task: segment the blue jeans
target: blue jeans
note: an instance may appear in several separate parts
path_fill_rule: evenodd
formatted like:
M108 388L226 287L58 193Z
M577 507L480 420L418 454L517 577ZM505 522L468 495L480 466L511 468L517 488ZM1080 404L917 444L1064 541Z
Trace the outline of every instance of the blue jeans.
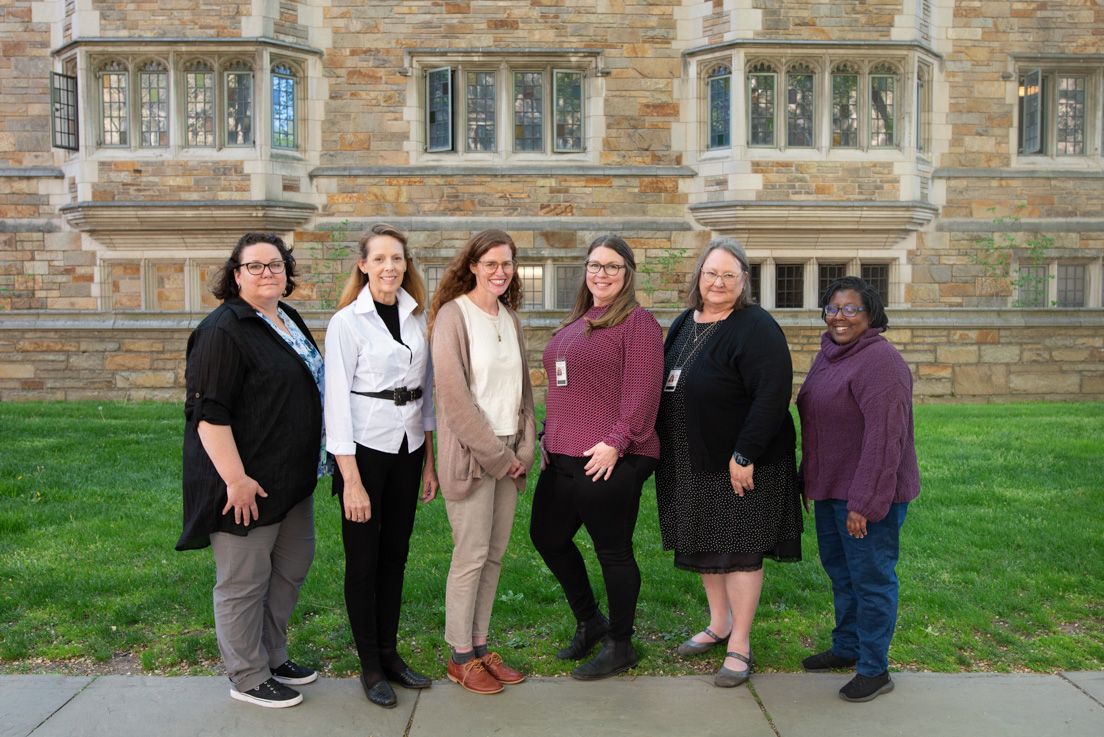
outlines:
M836 625L832 634L832 652L841 657L858 660L856 670L861 675L876 676L886 671L888 666L888 651L895 629L898 607L898 580L895 569L899 555L899 533L905 519L908 503L893 503L885 518L877 522L867 522L867 535L860 539L852 537L846 532L847 502L840 500L815 501L815 517L820 559L832 583Z

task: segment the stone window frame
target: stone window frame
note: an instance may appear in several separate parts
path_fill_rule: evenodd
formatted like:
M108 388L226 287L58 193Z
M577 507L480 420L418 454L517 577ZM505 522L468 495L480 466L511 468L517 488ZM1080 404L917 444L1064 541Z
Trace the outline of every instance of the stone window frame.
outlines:
M888 267L888 290L886 306L900 306L904 304L904 286L902 275L906 265L907 254L897 251L888 251L881 253L864 249L850 249L834 248L813 255L788 253L783 249L764 250L749 248L747 252L750 266L758 268L759 291L754 295L758 303L765 309L818 309L820 265L844 266L844 274L850 276L860 276L864 266L883 265ZM799 265L803 268L802 305L798 307L782 308L776 307L777 265Z
M282 55L273 55L268 66L269 73L268 78L270 92L268 110L270 118L270 134L269 139L273 150L288 153L298 152L303 148L304 92L303 87L305 76L303 63ZM288 80L291 84L291 128L289 144L277 144L277 111L278 105L276 93L277 79Z
M1074 56L1060 59L1019 59L1012 76L1014 95L1014 124L1011 131L1011 142L1017 164L1054 164L1067 163L1077 166L1078 162L1097 161L1104 155L1104 65L1097 60L1078 59ZM1070 153L1061 150L1058 139L1059 97L1059 79L1076 78L1085 79L1085 99L1081 121L1081 128L1084 138L1082 151ZM1038 124L1032 125L1030 121L1032 109L1037 110ZM1037 130L1037 144L1032 143L1035 137L1030 135L1033 129ZM1035 78L1039 80L1037 87L1033 82Z
M1039 265L1046 270L1046 287L1042 296L1042 304L1028 305L1024 306L1042 309L1047 308L1073 309L1080 308L1104 308L1104 261L1099 254L1087 254L1078 256L1051 258ZM1084 280L1081 287L1085 297L1082 305L1063 305L1059 303L1060 290L1059 273L1062 266L1085 266ZM1012 273L1020 273L1021 268L1033 268L1015 259L1012 265ZM1009 304L1024 297L1022 292L1009 296Z
M610 72L601 66L602 51L586 49L468 49L411 49L406 52L406 66L399 72L408 77L406 118L410 121L409 150L415 163L468 164L494 164L528 162L597 162L605 129L602 110L603 79ZM514 74L538 71L542 76L542 151L516 151L514 128ZM495 76L495 150L476 150L469 147L467 128L468 113L466 76L470 72L493 72ZM582 74L582 149L565 151L558 145L555 90L558 72ZM449 72L450 119L448 148L429 149L429 97L428 74Z
M224 149L250 149L256 146L258 77L255 59L236 53L214 54L179 54L177 88L179 92L178 116L180 134L177 139L182 150L200 149L210 151L220 151ZM187 83L186 76L197 63L206 65L214 77L213 97L214 141L212 145L201 145L189 144L187 137ZM251 78L250 110L249 123L250 131L248 144L230 143L229 120L228 79L231 74L242 74L247 72Z
M202 312L210 311L214 306L203 302L209 295L209 281L201 278L202 269L209 269L212 277L225 262L226 253L197 252L183 259L154 252L143 253L123 252L102 252L99 261L98 268L100 275L98 282L102 287L99 296L101 312L162 312L170 314ZM184 307L179 310L166 310L161 307L157 294L157 265L183 265L183 282ZM133 280L139 284L140 306L133 308L120 308L115 303L116 295L113 290L112 268L119 266L131 266L138 265L139 275Z

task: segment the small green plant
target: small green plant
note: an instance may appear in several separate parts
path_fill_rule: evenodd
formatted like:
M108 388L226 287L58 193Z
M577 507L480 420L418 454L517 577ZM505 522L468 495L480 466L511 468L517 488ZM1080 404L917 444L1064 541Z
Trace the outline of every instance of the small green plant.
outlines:
M680 305L677 286L680 275L677 269L688 252L685 248L671 248L665 250L662 256L650 257L640 266L639 272L645 276L642 284L637 288L649 296L652 307L676 307ZM656 294L659 290L665 292L674 291L674 298L656 300Z
M1002 230L976 239L977 251L969 256L971 263L982 266L987 278L1000 280L1007 279L1014 296L1012 307L1046 307L1047 284L1052 277L1046 268L1046 259L1055 242L1053 237L1038 233L1021 241L1012 232ZM1025 209L1026 205L1018 205L1013 208L1013 214L993 218L994 225L1002 226L1007 223L1018 223L1022 219L1018 214ZM1012 260L1017 251L1021 254L1016 272L1012 274ZM988 211L995 214L996 208L991 206Z
M350 254L349 241L349 219L344 219L339 224L321 226L320 231L326 235L318 240L307 244L306 247L311 256L311 274L307 280L317 285L317 293L316 298L321 309L332 310L336 305L341 290L344 273L344 260Z

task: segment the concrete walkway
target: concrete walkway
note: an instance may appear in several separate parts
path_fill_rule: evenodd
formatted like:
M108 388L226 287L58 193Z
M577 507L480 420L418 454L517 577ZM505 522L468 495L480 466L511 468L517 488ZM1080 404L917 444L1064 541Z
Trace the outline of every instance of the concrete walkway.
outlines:
M1099 737L1104 734L1104 671L1053 675L896 673L896 690L864 705L843 702L836 696L849 674L754 674L750 685L729 690L713 688L710 677L624 677L586 684L567 678L535 678L495 696L475 696L444 680L421 692L398 690L399 708L385 711L367 702L356 679L325 679L301 688L305 702L290 709L267 709L232 700L224 677L201 677L0 675L0 737L104 735L114 737L192 737L212 734L262 736L450 737L457 735L508 737L533 735L671 737L716 735L750 737L915 735L926 737Z

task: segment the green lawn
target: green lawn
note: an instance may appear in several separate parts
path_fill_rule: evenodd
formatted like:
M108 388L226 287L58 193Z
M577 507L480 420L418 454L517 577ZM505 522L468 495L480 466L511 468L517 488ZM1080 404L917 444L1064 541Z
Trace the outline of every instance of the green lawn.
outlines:
M915 416L923 489L904 526L901 563L902 607L891 656L894 666L927 671L1104 669L1104 404L918 405ZM132 652L153 673L210 673L219 666L211 609L212 560L209 551L174 552L179 531L182 412L178 405L100 403L0 404L0 672L63 670L75 663L105 663ZM527 532L531 496L522 498L492 623L492 643L519 669L538 676L569 672L552 654L566 643L575 627L558 586L531 546ZM678 658L673 646L705 624L705 601L698 577L674 569L659 543L653 488L646 486L636 539L644 583L637 620L642 675L715 672L720 657ZM798 671L801 658L829 643L831 603L827 579L818 562L811 518L807 517L803 563L782 565L770 562L753 637L758 670ZM292 657L335 676L358 670L344 613L338 507L325 479L316 496L318 552L292 624ZM412 665L435 677L443 677L444 584L452 546L444 506L439 500L419 510L408 571L401 637ZM602 582L590 552L592 579Z

